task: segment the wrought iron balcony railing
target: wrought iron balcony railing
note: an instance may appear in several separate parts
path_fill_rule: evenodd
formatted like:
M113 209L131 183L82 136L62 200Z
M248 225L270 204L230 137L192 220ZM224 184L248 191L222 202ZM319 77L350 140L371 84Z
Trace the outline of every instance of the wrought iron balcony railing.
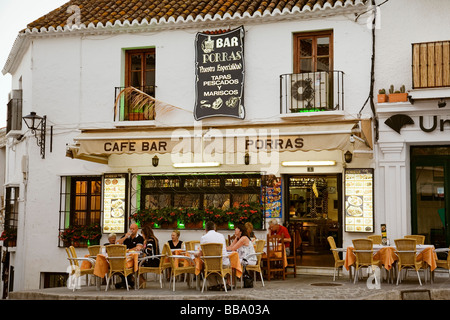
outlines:
M129 87L115 87L115 93L114 116L114 121L131 121L154 120L155 116L155 86L133 87Z
M280 75L280 113L283 114L307 112L312 112L344 110L344 72L340 71L330 71L328 72L323 71L316 72L293 74L286 74Z

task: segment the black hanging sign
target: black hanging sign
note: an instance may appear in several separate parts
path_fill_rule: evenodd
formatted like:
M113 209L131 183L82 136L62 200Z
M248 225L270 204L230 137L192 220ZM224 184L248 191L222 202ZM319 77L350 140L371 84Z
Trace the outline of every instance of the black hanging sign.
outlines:
M244 80L244 28L240 27L225 33L215 35L203 33L197 33L196 38L196 97L194 114L195 120L216 116L226 116L244 119L245 113L243 104Z

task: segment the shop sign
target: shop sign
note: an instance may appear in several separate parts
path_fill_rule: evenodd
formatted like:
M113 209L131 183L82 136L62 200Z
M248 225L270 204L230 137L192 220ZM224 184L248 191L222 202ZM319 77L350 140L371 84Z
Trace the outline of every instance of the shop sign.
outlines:
M345 200L345 232L374 232L374 219L373 215L374 211L374 200L373 183L374 179L373 174L373 169L367 168L369 169L346 169L345 174L345 190L344 194Z
M126 206L127 202L126 198L127 182L127 174L109 174L104 176L103 187L104 188L103 193L104 194L103 203L104 210L103 217L103 233L125 233Z
M410 116L402 114L397 114L388 118L385 122L385 124L395 131L400 134L401 129L406 125L415 124L414 120ZM438 116L434 115L432 118L432 124L427 127L424 123L424 116L419 116L419 128L424 132L429 133L438 130L443 133L445 125L450 125L450 119L441 119L440 118L438 122Z
M282 198L281 177L274 177L271 181L267 186L263 186L263 195L265 202L265 208L264 212L266 219L275 218L282 218Z
M194 114L195 120L216 116L226 116L244 119L245 113L243 104L244 72L244 28L240 27L225 33L215 35L203 33L198 33L196 36L195 46L196 50L196 96Z

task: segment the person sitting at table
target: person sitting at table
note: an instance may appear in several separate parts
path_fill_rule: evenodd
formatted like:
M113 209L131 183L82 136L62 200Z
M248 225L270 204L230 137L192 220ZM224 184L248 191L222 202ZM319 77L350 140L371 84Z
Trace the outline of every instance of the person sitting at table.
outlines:
M200 245L208 243L222 243L222 255L223 257L222 262L223 266L230 266L230 261L226 249L226 244L225 237L220 233L216 232L216 228L215 223L211 221L207 221L205 224L205 230L206 234L201 237L200 241ZM217 274L213 274L208 277L209 290L218 290L222 287L221 282ZM201 250L196 256L201 256L202 254Z
M105 246L113 244L116 244L116 234L112 233L108 236L108 242L103 245Z
M182 247L183 241L179 240L180 235L180 231L178 230L174 230L171 235L171 240L168 241L168 243L170 247L170 249L181 249Z
M143 239L142 235L138 234L138 227L136 223L134 223L130 225L129 230L123 237L118 240L117 240L116 244L121 244L126 245L128 250L140 251L143 247L144 241L144 237Z
M160 254L159 247L159 243L152 229L149 225L145 225L142 230L142 232L144 240L144 245L142 250L145 254L147 256L151 256L158 255ZM159 266L160 259L158 258L154 258L156 259L149 259L147 260L142 264L146 267L155 267Z
M273 219L269 221L269 231L270 235L278 235L282 234L284 237L286 256L290 256L290 246L291 238L287 228L279 224L277 220Z
M242 262L244 258L251 254L255 254L254 246L248 235L247 230L243 225L235 225L235 238L231 244L227 248L228 251L238 251L239 258ZM254 255L243 262L249 265L255 265L257 261L256 255Z

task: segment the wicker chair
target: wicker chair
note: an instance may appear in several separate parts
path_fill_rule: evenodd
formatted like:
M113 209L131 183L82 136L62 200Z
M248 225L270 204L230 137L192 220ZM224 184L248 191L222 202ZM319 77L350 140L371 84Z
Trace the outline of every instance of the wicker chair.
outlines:
M247 265L246 268L247 271L253 271L254 273L259 272L260 274L262 285L264 288L264 283L262 271L261 266L261 260L265 244L265 240L256 240L255 245L255 252L257 255L257 261L255 265ZM242 277L241 279L241 288L242 286Z
M267 249L264 269L267 273L267 278L269 282L273 273L281 273L283 280L285 280L285 270L284 266L285 256L284 235L271 235L267 234Z
M373 244L382 244L382 236L380 235L369 235L371 236L367 236L367 238L373 241Z
M416 245L423 245L425 242L425 236L423 235L407 235L403 237L406 239L412 239L416 240Z
M419 269L421 269L423 265L421 261L416 261L416 239L402 239L396 239L394 240L396 247L396 253L399 258L397 266L398 266L397 286L401 277L400 275L402 270L407 268L411 268L415 269L418 277L419 283L422 287L422 285L419 273Z
M334 269L333 281L335 281L336 277L336 270L339 278L339 270L344 266L345 260L340 259L339 254L339 250L336 246L336 244L334 238L331 236L330 235L327 239L330 245L330 249L332 252L334 259L335 262Z
M88 247L89 255L92 257L96 257L100 252L102 246L100 245L92 245L94 246L90 246Z
M127 260L126 253L127 247L124 245L109 245L105 247L108 256L109 266L109 271L107 276L106 291L107 291L109 284L110 279L113 275L120 274L124 276L127 290L129 290L127 276L134 272L133 268L127 268L126 264Z
M363 268L373 268L373 266L377 266L381 269L381 261L373 259L373 244L372 240L368 239L352 239L355 254L356 258L355 267L355 271L354 284L359 277L359 271ZM375 276L375 281L377 284L377 279Z
M227 288L225 280L225 276L228 274L231 279L232 271L231 267L224 267L222 261L223 260L222 253L222 243L207 243L201 245L202 255L202 259L204 262L204 279L202 289L203 293L207 277L213 274L217 274L222 278L225 291L227 292Z
M185 248L188 252L188 250L191 251L195 250L195 245L199 245L200 243L201 242L197 240L194 240L190 241L186 241L184 242L185 246Z
M296 252L297 248L296 247L297 239L296 234L294 230L290 233L291 238L290 247L290 253L291 254L286 257L287 261L287 268L291 269L291 271L285 271L285 275L294 275L294 279L296 277L297 271L296 273L297 267L296 269L297 260L297 256Z
M90 275L94 276L94 274L95 260L91 258L78 258L76 252L75 248L72 246L68 247L70 248L65 248L67 254L71 269L71 275L72 275L79 272L79 276L83 276L86 275L86 282L89 287L89 281L88 276ZM89 269L81 269L80 266L79 261L86 261L90 262L91 266ZM75 290L75 285L73 289Z
M171 273L170 281L173 281L173 291L176 291L175 285L177 276L183 274L190 274L195 275L195 267L194 260L188 256L180 255L173 255L167 242L164 245L163 252L167 254L170 259L170 263ZM187 266L181 265L178 262L181 260L188 260L189 264ZM186 243L186 251L188 247ZM189 281L187 286L190 286ZM164 260L166 259L161 259Z
M440 260L440 259L436 261L437 268L442 268L448 270L449 274L449 278L450 276L450 255L448 250L447 252L447 259L445 260ZM449 251L450 249L450 248L448 249Z
M139 263L137 282L137 288L141 288L139 283L141 274L151 273L159 275L160 288L164 287L162 282L164 271L171 268L170 260L168 264L165 258L170 256L171 251L168 243L165 243L161 255L147 256L140 260ZM156 259L154 258L159 258L159 265L155 267L151 267L143 266L145 262L151 259Z

